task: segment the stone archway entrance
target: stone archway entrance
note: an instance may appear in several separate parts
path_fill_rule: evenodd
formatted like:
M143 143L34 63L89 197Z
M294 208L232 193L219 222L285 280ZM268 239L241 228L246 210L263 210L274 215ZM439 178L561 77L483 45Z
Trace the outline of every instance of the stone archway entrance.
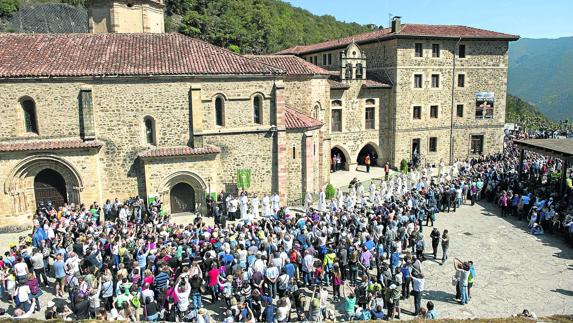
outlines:
M39 172L34 179L34 193L36 205L51 205L56 209L59 207L64 205L67 201L66 182L62 175L55 170L47 168Z
M73 164L61 157L50 155L39 155L25 158L18 163L9 173L4 184L4 193L12 198L10 207L12 214L17 215L33 213L38 205L36 202L46 202L50 200L56 206L60 206L66 203L80 203L80 193L83 189L83 180Z
M378 164L378 157L379 159L378 153L376 149L372 144L368 143L362 148L358 154L357 159L356 161L358 165L365 165L365 156L368 155L370 156L372 166L377 166Z
M345 150L337 146L336 146L331 149L331 163L333 157L340 159L340 163L338 163L336 170L349 170L349 162L348 155Z
M193 212L200 211L204 213L206 209L206 194L207 186L204 180L196 173L189 171L179 171L173 173L165 178L156 190L166 205L165 206L172 214L186 212Z
M179 183L171 188L170 193L171 214L190 212L194 212L196 208L195 205L195 192L193 188L189 184L185 183Z

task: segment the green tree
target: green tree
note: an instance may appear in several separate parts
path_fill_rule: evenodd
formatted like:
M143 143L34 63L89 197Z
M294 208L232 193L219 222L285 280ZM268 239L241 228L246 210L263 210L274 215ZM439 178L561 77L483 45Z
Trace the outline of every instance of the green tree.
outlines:
M8 17L10 16L17 11L20 5L20 1L18 0L0 0L0 17Z

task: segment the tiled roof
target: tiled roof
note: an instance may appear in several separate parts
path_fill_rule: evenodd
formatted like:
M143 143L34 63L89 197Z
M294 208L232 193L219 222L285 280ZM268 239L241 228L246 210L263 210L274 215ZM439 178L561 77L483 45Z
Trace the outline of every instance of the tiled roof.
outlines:
M265 64L271 65L285 71L287 75L330 75L330 71L324 69L300 58L292 55L244 55L249 58Z
M365 80L363 84L362 85L363 88L391 88L392 86L388 84L379 82L374 80Z
M400 32L393 33L390 28L385 28L347 37L304 46L297 46L280 51L276 54L290 54L299 55L314 52L338 48L345 47L354 41L359 44L373 41L398 37L421 37L444 38L481 39L495 39L513 41L519 39L519 36L470 27L457 25L437 25L415 24L402 24Z
M315 119L294 108L286 106L285 109L285 123L287 129L296 129L315 128L319 128L324 124L319 120Z
M157 34L21 34L4 33L0 35L0 78L29 77L110 76L186 75L239 74L283 74L281 70L205 42L176 33Z
M328 82L330 86L331 89L349 89L350 87L348 84L340 82L335 80L329 79Z
M186 146L175 146L154 148L146 150L140 153L138 157L145 158L161 157L182 156L195 155L216 154L221 152L221 148L211 145L206 145L201 148L193 148Z
M98 140L88 141L84 141L80 139L51 139L49 140L35 140L20 142L0 143L0 152L32 151L68 150L73 149L98 148L102 147L104 143Z

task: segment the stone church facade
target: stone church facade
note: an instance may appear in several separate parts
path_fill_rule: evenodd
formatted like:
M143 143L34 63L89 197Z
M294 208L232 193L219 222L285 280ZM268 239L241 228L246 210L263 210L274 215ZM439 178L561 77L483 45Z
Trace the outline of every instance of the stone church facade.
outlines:
M125 199L135 195L160 197L168 212L177 213L202 209L207 191L236 190L238 171L247 170L252 174L248 191L262 194L277 192L285 203L298 204L306 192L317 192L329 182L331 157L334 152L341 153L346 169L356 166L368 152L379 165L387 161L396 166L402 158L408 158L411 137L423 137L419 149L424 152L427 136L437 134L439 150L429 160L448 159L447 138L451 132L455 138L455 158L468 157L468 132L484 134L484 153L501 150L497 135L498 125L503 123L507 58L507 40L480 41L480 47L473 48L468 40L468 58L455 70L468 75L467 90L454 92L454 101L469 104L473 91L496 91L493 118L475 121L467 107L467 117L454 120L454 127L446 127L448 108L448 46L453 48L451 37L441 40L443 61L409 57L410 45L417 40L391 39L384 46L364 44L358 39L325 52L325 64L319 64L314 56L288 50L279 55L241 56L201 41L178 34L164 34L155 13L148 24L134 27L122 26L129 3L114 1L110 3L94 3L89 25L94 34L0 34L0 110L4 119L0 131L0 203L4 206L0 212L4 225L19 223L23 216L30 216L40 202L56 204L102 202L115 198ZM442 87L435 90L410 88L409 73L433 74L436 69L442 73ZM440 106L438 120L410 120L409 107L414 104L429 105L431 100ZM164 6L161 1L142 1L139 12L146 15Z

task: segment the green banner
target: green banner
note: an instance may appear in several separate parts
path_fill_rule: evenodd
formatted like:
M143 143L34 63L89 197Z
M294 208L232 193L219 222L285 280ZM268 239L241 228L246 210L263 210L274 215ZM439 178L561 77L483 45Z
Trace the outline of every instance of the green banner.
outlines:
M251 170L249 169L241 169L237 171L237 187L240 188L245 189L250 187L251 181Z

